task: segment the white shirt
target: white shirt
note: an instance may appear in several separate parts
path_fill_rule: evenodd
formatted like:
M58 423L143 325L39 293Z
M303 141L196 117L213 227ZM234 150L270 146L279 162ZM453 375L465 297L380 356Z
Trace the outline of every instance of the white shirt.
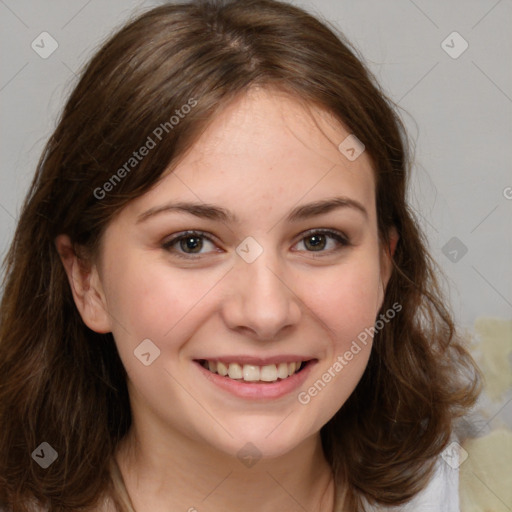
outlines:
M432 477L427 486L408 503L404 505L393 507L375 507L367 506L368 510L372 512L460 512L459 499L459 473L457 467L451 467L440 455L436 465L435 472Z

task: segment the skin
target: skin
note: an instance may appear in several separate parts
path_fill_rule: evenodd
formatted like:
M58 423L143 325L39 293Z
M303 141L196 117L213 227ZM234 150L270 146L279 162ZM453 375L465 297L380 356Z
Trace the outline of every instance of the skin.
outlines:
M298 402L296 395L314 385L365 328L374 325L391 271L390 259L398 236L393 233L390 247L381 247L378 238L373 169L366 152L351 163L336 147L350 133L329 114L315 107L308 108L280 92L252 88L226 107L177 164L153 189L128 204L106 229L98 258L89 263L78 260L66 235L58 236L56 243L71 284L76 305L85 323L96 332L112 332L127 373L133 420L132 428L119 447L117 458L131 498L138 511L193 510L214 512L227 510L264 511L332 510L334 498L333 475L322 451L319 432L352 393L366 367L371 348L370 342L306 406ZM227 355L263 356L294 354L317 360L301 388L278 399L243 399L218 388L199 371L194 359ZM145 211L179 201L214 204L238 216L237 222L200 218L186 212L168 211L137 221ZM293 222L285 218L297 206L341 196L357 201L367 213L346 206ZM213 241L204 240L199 257L178 242L168 249L162 246L176 234L192 229L204 231ZM246 263L235 250L248 235L254 238L264 251L253 263ZM150 366L144 366L133 352L143 339L151 339L161 354ZM236 454L249 441L263 457L255 465L246 468ZM304 232L314 229L332 229L349 237L350 245L342 245L329 235L313 239Z

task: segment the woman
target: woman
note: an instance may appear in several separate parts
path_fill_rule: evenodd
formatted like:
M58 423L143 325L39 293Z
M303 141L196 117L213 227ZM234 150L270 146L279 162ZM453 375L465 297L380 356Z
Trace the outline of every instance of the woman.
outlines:
M402 125L387 100L350 46L322 23L296 7L271 0L195 2L163 6L147 12L115 34L89 62L42 156L7 258L0 335L0 443L4 456L0 464L0 499L15 511L36 510L255 510L362 511L406 503L430 484L439 456L453 436L454 420L473 404L478 388L477 371L459 339L436 283L434 267L405 199L409 166Z

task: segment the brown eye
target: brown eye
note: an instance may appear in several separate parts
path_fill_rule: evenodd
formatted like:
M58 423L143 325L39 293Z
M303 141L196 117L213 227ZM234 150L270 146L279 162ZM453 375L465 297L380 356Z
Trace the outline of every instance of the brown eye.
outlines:
M351 245L347 236L340 232L329 230L312 230L302 238L297 245L303 244L304 248L300 248L297 250L304 250L307 252L315 252L329 254L341 249L346 246Z
M326 239L325 235L319 234L314 234L316 235L311 235L305 238L304 237L305 244L304 242L305 247L309 250L315 251L319 251L324 249L326 245Z
M200 252L203 246L203 242L201 238L196 236L188 236L180 239L179 242L180 248L185 252L197 253Z
M176 256L185 258L188 256L201 256L211 252L217 252L215 243L205 234L201 232L190 231L178 234L162 244L162 248Z

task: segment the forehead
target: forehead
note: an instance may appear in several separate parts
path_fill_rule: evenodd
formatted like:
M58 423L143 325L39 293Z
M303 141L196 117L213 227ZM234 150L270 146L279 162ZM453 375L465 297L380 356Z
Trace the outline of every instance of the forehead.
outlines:
M353 162L339 149L339 145L351 134L331 113L313 105L304 103L277 89L253 88L238 97L219 112L198 139L155 187L131 205L138 211L159 202L173 199L203 201L210 203L236 203L239 209L246 205L254 209L254 201L258 200L259 208L275 209L294 206L302 200L315 201L329 196L344 195L363 203L371 216L374 209L374 175L370 160L365 151Z

